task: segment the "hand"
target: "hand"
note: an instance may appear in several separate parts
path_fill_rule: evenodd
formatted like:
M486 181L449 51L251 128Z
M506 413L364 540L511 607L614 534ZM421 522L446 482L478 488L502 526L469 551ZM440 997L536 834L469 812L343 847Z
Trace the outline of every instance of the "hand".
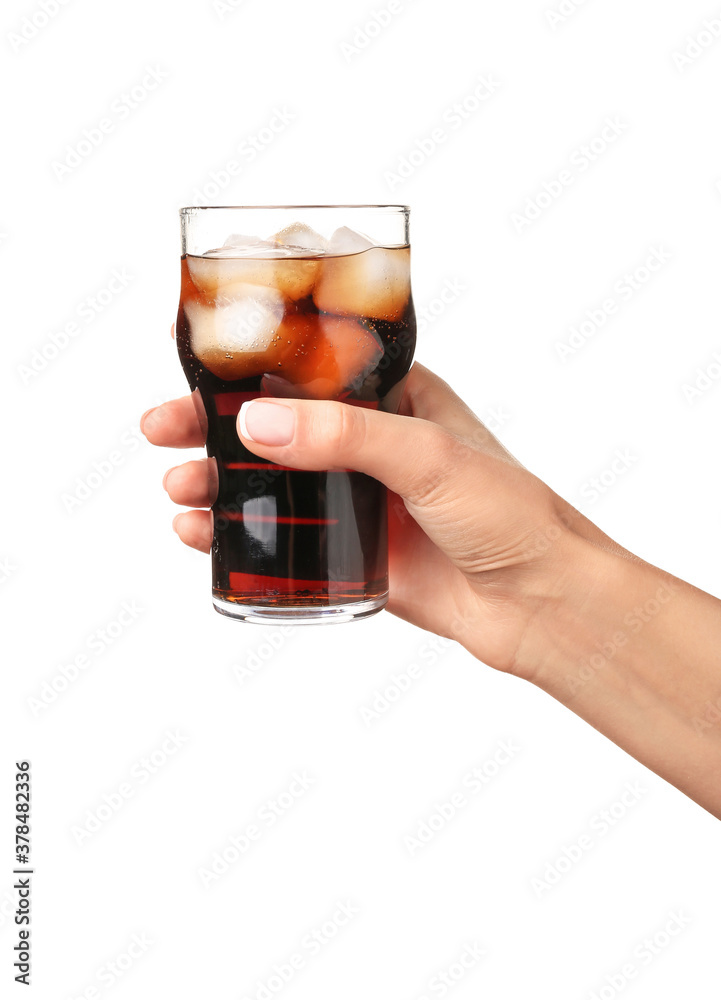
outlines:
M279 464L310 470L352 467L384 482L390 490L390 612L426 629L459 640L489 665L529 677L534 672L536 655L526 648L530 622L558 601L570 551L582 536L612 546L602 533L517 462L441 379L416 364L408 378L399 416L333 402L284 400L249 403L248 426L254 438L242 437L250 451ZM151 443L174 447L199 447L205 442L191 399L186 396L146 414L142 426ZM217 482L212 464L206 459L181 465L167 472L163 485L177 504L207 509L217 497ZM212 541L212 514L198 509L177 516L173 527L187 545L208 552ZM259 443L264 429L267 441L277 441L280 424L294 422L292 439L286 444Z
M252 452L277 464L309 470L351 467L383 481L390 490L390 611L422 627L455 639L486 664L533 681L634 756L711 811L721 817L721 659L721 602L630 555L513 459L446 384L417 364L409 375L400 414L388 414L336 402L311 400L255 400L244 405L238 420L240 438ZM200 447L205 441L190 396L146 413L140 425L151 443L175 447ZM209 508L217 494L212 465L206 460L184 463L168 472L163 483L174 502L198 508ZM212 538L211 512L198 509L176 516L174 527L185 544L208 552Z

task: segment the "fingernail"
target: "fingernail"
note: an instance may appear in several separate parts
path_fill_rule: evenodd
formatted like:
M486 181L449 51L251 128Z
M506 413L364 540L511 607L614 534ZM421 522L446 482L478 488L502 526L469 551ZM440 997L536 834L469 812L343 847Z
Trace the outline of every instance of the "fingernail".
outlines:
M252 400L244 402L238 416L238 430L243 437L256 443L273 446L286 445L292 441L295 430L295 412L290 408L282 404L263 400Z
M169 476L177 467L172 467L171 469L167 470L163 478L162 484L163 488L167 490L167 480Z
M140 424L139 424L141 432L144 432L144 425L146 420L149 416L158 407L152 407L143 414L140 419Z
M172 523L172 527L173 531L177 534L178 533L178 529L177 525L179 520L182 515L178 513L173 519Z

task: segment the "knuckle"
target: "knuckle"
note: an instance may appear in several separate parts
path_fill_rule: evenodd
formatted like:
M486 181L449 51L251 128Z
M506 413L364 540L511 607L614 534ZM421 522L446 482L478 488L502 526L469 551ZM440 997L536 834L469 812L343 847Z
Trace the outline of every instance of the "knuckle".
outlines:
M362 411L352 405L340 403L332 403L328 409L328 423L326 441L333 455L337 455L346 461L363 448L365 437L365 430L366 426Z
M466 467L473 456L471 451L459 437L435 424L428 424L423 447L423 461L419 464L415 475L406 492L407 499L417 507L435 506L447 498L452 499L451 480L460 468Z

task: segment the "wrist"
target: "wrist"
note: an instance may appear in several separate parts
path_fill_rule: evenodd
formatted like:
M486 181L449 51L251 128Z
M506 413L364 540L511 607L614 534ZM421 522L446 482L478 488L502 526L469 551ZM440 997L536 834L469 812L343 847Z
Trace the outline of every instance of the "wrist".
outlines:
M644 570L652 570L597 532L598 538L585 536L567 527L559 527L551 542L538 554L518 565L483 575L471 603L450 630L449 637L457 639L476 657L490 666L529 681L546 690L557 689L560 683L579 670L582 661L601 653L600 647L610 653L611 637L616 636L614 648L624 641L622 620L633 611L632 596L649 590L654 584L642 578Z
M561 541L548 568L549 578L548 597L534 617L519 655L529 679L567 704L611 665L631 667L644 653L652 651L655 643L660 641L669 612L688 585L618 548L614 549L570 532Z

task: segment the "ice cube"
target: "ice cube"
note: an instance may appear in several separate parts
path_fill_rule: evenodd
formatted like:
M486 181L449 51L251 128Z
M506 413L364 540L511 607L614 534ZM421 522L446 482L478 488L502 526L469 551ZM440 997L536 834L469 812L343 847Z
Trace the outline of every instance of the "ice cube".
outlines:
M287 259L276 261L275 278L275 284L278 289L291 300L298 301L311 295L319 273L320 262L316 259L312 260L285 258Z
M328 245L328 253L335 255L345 255L359 253L371 248L375 245L372 240L360 233L347 227L343 227L336 230L332 235Z
M300 398L335 399L352 390L358 390L366 377L378 364L383 354L382 343L375 333L357 321L340 317L306 314L287 317L277 331L280 344L279 364L273 369L267 368L262 387L267 394Z
M310 251L312 255L320 256L324 254L328 247L328 240L308 226L302 223L293 223L270 238L275 243L286 248L292 255L302 256Z
M354 242L360 249L348 252L345 256L328 256L320 263L320 272L314 291L314 302L320 311L340 315L353 315L396 322L402 318L410 297L410 248L396 248L368 247L364 236ZM336 241L335 246L350 246L350 237L345 235ZM336 233L329 246L329 255L333 250Z
M366 377L376 368L384 353L383 344L375 331L357 321L331 316L320 315L320 323L324 341L323 348L325 357L332 361L335 368L335 377L337 381L336 394L349 390L359 390Z
M248 284L244 295L240 295L240 286L236 290L236 297L225 305L210 306L196 300L186 301L184 308L189 327L191 347L195 355L212 373L229 380L254 376L273 369L278 363L278 355L281 345L278 334L284 315L284 299L277 291Z
M197 257L188 255L187 260L189 274L194 285L210 302L217 300L228 301L238 294L244 294L244 290L247 285L252 285L275 289L275 260L234 256L230 257L210 256Z
M222 256L225 250L231 251L236 250L244 253L257 248L264 248L267 241L262 240L260 237L241 234L233 234L227 238L222 247L217 250L208 251L208 254Z
M208 258L222 259L233 258L272 258L278 256L280 246L273 241L267 241L255 236L247 236L239 234L233 234L227 239L222 247L210 249L201 256Z
M297 224L288 228L269 241L261 241L254 237L230 236L224 247L210 251L201 257L187 256L188 268L193 284L210 301L226 301L235 297L237 287L252 284L277 290L292 300L299 300L310 295L319 272L318 254L322 254L323 238L308 227ZM283 243L284 239L299 240L307 245Z
M319 272L318 257L323 255L328 244L327 240L311 228L301 223L294 223L272 237L278 248L278 256L284 258L278 260L276 271L276 285L285 295L294 300L305 298L311 294Z

